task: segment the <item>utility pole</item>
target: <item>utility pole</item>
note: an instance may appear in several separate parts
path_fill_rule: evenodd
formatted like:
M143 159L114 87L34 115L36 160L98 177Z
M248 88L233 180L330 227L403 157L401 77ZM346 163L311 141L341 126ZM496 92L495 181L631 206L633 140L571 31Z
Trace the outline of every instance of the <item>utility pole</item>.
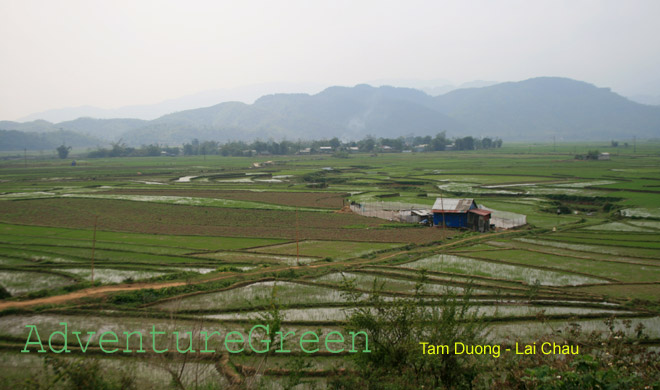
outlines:
M442 233L443 242L446 237L446 229L445 216L445 212L444 208L442 191L441 189L440 194L441 203L442 213L442 224L443 234Z
M636 136L634 136L633 139L634 149L634 153L636 153Z
M28 149L24 148L24 167L27 168L27 150Z
M553 136L553 152L556 152L556 136Z
M296 208L295 216L296 218L296 262L297 266L300 266L299 257L299 244L298 225L298 208Z
M94 258L95 250L96 234L98 218L98 214L95 218L93 236L92 254L91 261L91 282L93 285L94 281Z

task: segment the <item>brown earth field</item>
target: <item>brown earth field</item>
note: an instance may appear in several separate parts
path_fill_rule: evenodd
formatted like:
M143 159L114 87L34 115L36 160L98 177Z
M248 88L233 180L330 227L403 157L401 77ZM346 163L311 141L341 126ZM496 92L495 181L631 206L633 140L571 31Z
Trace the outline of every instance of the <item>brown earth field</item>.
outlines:
M195 190L173 189L158 190L136 189L119 189L115 190L105 191L101 194L134 195L165 196L174 196L212 198L261 202L280 205L306 207L340 209L344 204L344 198L349 194L339 193L290 192L264 192L232 190Z
M31 225L89 229L93 227L95 217L99 215L98 228L102 230L156 234L278 238L296 240L296 213L291 211L222 208L138 202L118 200L56 198L7 201L0 201L0 222ZM339 240L408 243L423 243L441 240L443 233L440 229L409 226L401 223L401 228L379 228L382 223L394 224L381 219L366 217L350 213L316 212L299 211L297 220L299 239ZM448 235L458 233L450 229Z

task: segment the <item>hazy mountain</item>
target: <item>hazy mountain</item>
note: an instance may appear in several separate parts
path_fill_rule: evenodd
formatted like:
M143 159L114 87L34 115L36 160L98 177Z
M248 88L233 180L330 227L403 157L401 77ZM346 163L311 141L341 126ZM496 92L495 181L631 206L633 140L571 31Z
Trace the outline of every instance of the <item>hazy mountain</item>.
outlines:
M36 120L34 121L26 122L4 121L0 121L0 130L13 130L31 132L46 132L59 130L53 123L43 120Z
M660 133L660 107L647 106L633 102L613 92L608 88L599 88L587 83L564 78L548 77L541 77L518 82L507 82L488 87L456 90L435 98L437 109L465 126L470 134L479 135L495 135L506 139L525 140L548 140L555 136L559 139L573 140L629 138L635 135L642 138L649 137L658 137Z
M431 96L438 96L457 89L468 88L476 88L490 86L498 83L494 81L475 80L457 85L446 79L423 80L413 79L379 79L368 82L367 84L378 86L390 86L415 89L420 90Z
M116 140L125 132L136 129L143 126L149 122L137 119L107 119L79 118L75 120L57 123L56 124L42 120L22 123L9 121L0 121L0 130L14 130L28 132L48 132L71 131L76 133L89 135L96 138L108 141L112 141Z
M145 143L157 136L160 142L173 143L188 142L191 138L207 139L213 135L216 140L247 140L257 138L267 139L328 138L335 136L346 138L360 138L369 134L392 137L411 133L421 135L434 134L444 129L460 130L462 126L431 107L434 100L423 92L412 89L388 87L375 88L367 85L359 85L355 87L331 87L315 95L299 94L279 94L264 96L251 105L235 102L224 103L206 108L184 111L164 116L135 131L124 134L123 138L135 144Z
M328 85L308 83L264 83L232 88L210 90L167 100L154 104L134 105L126 106L114 109L106 109L90 106L73 107L49 110L28 115L19 120L23 122L41 119L56 123L64 121L68 121L83 117L107 119L116 118L134 118L146 120L151 120L170 113L202 107L212 106L221 102L232 101L238 101L250 104L263 95L277 92L281 93L304 92L312 93L320 91Z
M632 96L628 96L629 99L638 103L644 104L647 105L651 105L660 106L660 95L634 95Z
M84 118L55 124L43 121L26 122L0 122L0 130L51 131L62 129L109 140L121 139L133 145L156 143L177 145L194 139L222 141L264 139L316 139L336 137L347 139L358 139L370 134L375 136L396 137L403 135L432 135L444 130L449 135L498 136L508 141L521 140L598 140L660 137L660 107L640 104L627 99L605 88L599 88L587 83L564 78L543 77L517 82L508 82L484 87L459 89L434 97L416 89L362 85L351 87L330 87L317 94L277 94L262 96L253 103L227 102L206 107L172 113L150 121L131 119L98 119Z
M51 152L64 143L68 146L77 147L93 147L104 143L96 138L80 134L70 131L62 131L42 133L17 131L13 130L0 130L0 151L22 151L23 149L34 150L42 150Z
M129 131L137 129L146 125L148 121L137 119L131 119L127 118L121 119L105 119L83 118L79 118L75 120L57 123L56 127L72 131L83 134L87 134L99 138L106 140L117 140L123 134Z

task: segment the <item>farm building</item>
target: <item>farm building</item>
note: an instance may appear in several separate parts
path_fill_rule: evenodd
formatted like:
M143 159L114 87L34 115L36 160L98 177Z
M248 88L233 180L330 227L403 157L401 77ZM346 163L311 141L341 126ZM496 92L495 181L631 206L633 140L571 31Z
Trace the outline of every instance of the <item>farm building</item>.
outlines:
M433 214L431 210L425 209L412 209L410 212L410 218L405 220L415 223L422 223L429 224L433 221Z
M433 224L436 226L444 226L456 228L466 228L482 232L488 231L490 226L491 211L478 208L474 199L438 198L433 206Z

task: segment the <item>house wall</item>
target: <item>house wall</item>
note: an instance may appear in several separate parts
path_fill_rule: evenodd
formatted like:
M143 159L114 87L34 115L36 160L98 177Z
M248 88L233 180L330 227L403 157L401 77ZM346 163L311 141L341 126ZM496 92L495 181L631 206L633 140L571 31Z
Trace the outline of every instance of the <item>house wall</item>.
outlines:
M467 225L467 213L446 213L444 219L445 223L447 227L455 227L453 228L466 227ZM443 213L434 213L433 216L434 225L438 226L442 226L443 222Z

